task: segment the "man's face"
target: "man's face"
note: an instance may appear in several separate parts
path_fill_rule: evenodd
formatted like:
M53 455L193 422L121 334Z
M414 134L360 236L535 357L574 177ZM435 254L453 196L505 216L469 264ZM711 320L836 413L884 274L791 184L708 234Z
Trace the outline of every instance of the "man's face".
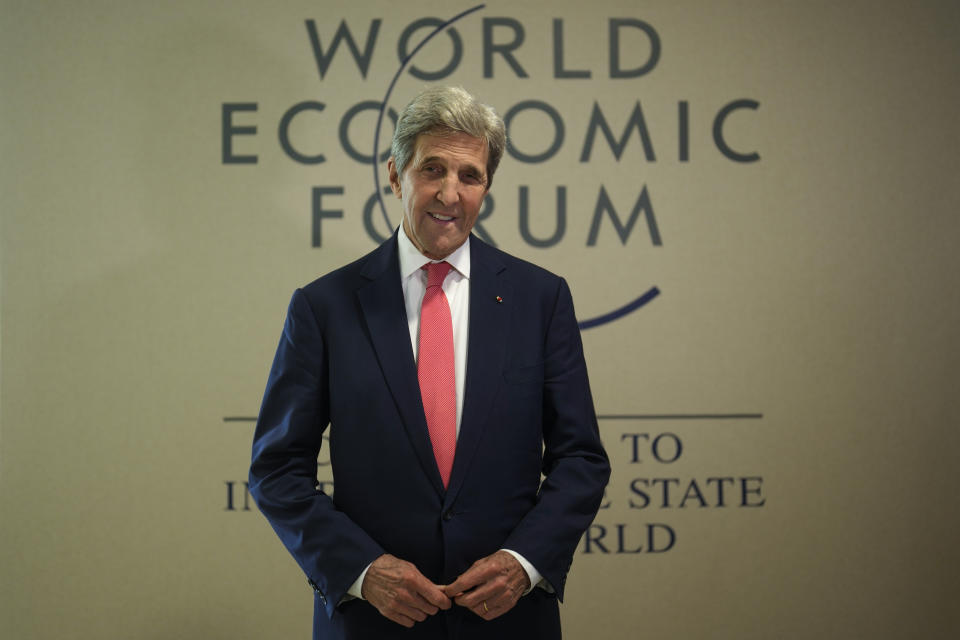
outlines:
M486 167L488 151L485 141L462 133L455 133L446 136L420 135L416 142L416 149L402 175L398 175L393 157L388 162L389 178L393 193L403 201L403 228L408 237L422 254L434 260L445 258L465 242L476 220L487 189Z

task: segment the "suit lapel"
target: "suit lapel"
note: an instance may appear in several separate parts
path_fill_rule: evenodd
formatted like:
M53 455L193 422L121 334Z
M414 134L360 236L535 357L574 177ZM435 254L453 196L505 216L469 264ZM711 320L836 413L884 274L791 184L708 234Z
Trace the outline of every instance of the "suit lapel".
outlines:
M371 254L361 273L370 282L356 292L377 358L400 415L401 420L422 467L439 493L443 492L442 482L435 460L424 415L405 311L397 251L396 235Z
M481 440L489 412L501 385L508 316L508 306L512 291L505 276L505 266L487 246L472 235L470 242L471 261L469 328L467 363L463 409L453 468L444 506L452 504L469 471L474 455Z

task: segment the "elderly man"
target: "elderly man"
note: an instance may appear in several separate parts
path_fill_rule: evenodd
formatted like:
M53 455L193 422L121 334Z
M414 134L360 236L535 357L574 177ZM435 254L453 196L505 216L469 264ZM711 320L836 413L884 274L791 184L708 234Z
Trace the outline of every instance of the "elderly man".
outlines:
M505 127L498 115L462 89L445 87L423 91L401 112L387 169L393 193L402 201L403 219L395 235L369 254L295 291L266 389L254 439L249 491L315 589L314 638L339 637L379 640L394 638L560 639L558 605L578 539L596 514L609 474L609 463L600 442L578 330L568 286L561 278L482 243L470 233L506 145ZM328 425L335 496L317 490L317 457Z

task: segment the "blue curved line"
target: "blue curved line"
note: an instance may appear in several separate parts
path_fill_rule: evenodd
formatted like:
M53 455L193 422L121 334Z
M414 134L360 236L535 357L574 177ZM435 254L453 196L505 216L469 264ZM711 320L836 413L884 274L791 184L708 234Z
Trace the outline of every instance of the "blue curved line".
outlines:
M398 78L414 55L430 40L437 34L445 29L455 22L468 15L485 7L485 4L481 4L460 13L438 26L419 43L410 54L406 56L392 80L385 95L379 110L374 137L373 158L373 166L375 190L382 214L388 230L392 228L384 203L379 180L378 160L379 136L383 118L388 102Z
M603 315L583 321L578 323L580 329L584 330L596 327L616 320L636 310L645 305L661 293L655 285L638 298L624 306Z

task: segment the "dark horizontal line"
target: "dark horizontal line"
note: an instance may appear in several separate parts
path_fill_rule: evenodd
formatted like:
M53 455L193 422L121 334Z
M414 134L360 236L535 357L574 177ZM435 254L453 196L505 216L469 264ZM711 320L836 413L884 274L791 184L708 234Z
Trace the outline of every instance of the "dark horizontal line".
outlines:
M716 420L739 419L763 419L763 413L738 413L716 414L681 414L602 414L596 417L600 420ZM223 422L256 422L257 416L224 416Z
M717 414L681 414L605 414L596 416L600 420L714 420L737 419L762 419L764 414L756 413L739 413Z

